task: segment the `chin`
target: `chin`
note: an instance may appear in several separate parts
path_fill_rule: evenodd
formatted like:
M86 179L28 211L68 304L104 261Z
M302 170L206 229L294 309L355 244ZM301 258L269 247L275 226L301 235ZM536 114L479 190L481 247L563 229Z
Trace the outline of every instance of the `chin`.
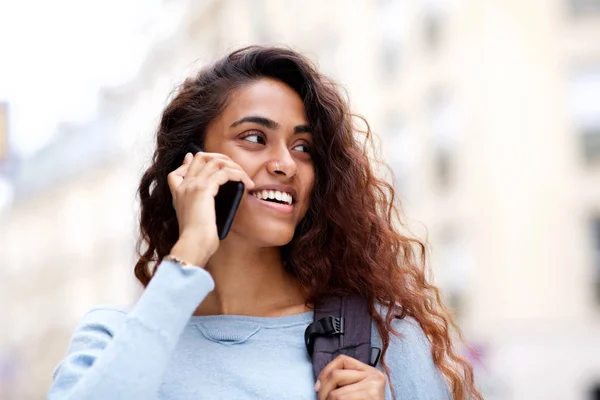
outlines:
M295 231L295 226L282 226L282 224L264 224L262 225L255 225L251 227L236 229L235 228L237 235L248 238L250 240L257 243L258 247L280 247L290 243L293 238Z
M254 238L260 241L263 247L279 247L289 244L293 238L294 230L280 230L267 232L263 231Z

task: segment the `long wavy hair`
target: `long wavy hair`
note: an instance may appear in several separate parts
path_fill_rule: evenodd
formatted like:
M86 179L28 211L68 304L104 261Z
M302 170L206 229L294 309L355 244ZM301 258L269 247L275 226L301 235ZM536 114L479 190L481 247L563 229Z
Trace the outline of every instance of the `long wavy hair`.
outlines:
M144 286L149 283L161 258L168 254L178 238L178 225L166 176L179 166L190 142L203 143L206 128L225 109L230 94L238 88L263 78L276 79L290 86L302 98L314 141L312 155L315 171L315 182L307 214L299 225L291 242L282 249L286 267L308 291L307 303L314 303L325 294L359 294L370 303L372 316L383 341L382 368L389 378L389 370L385 362L385 355L390 343L390 334L400 335L392 326L393 318L412 317L419 323L430 342L433 360L444 375L455 399L482 398L475 388L472 367L456 353L453 334L459 331L441 300L439 290L427 280L426 245L419 240L399 232L401 225L398 201L392 185L375 175L369 152L372 138L368 123L354 116L336 84L322 74L302 55L286 48L253 46L233 52L184 81L164 111L158 128L156 147L150 166L143 175L138 191L141 202L140 237L137 248L139 259L135 267L135 275ZM391 311L382 316L376 309L376 303Z

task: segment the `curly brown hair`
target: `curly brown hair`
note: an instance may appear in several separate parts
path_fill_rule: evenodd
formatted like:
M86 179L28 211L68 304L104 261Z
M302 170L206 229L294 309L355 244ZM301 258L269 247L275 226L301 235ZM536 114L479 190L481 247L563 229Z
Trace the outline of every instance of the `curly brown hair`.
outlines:
M150 167L144 172L138 191L141 202L140 237L137 250L140 257L135 267L135 275L144 286L148 284L161 258L168 254L178 239L178 225L166 176L179 166L190 142L202 144L207 126L225 109L230 93L237 88L263 78L272 78L287 84L301 96L314 140L312 155L315 171L315 182L307 214L297 228L291 242L282 248L286 267L308 291L307 303L313 304L324 294L360 294L370 303L372 316L383 341L382 368L390 378L385 358L391 334L400 335L392 327L393 318L412 317L417 321L430 341L433 360L445 376L455 399L482 398L475 387L472 366L457 354L452 334L459 331L441 300L439 290L427 280L426 246L422 241L399 232L397 228L401 226L398 200L392 185L375 175L369 152L372 139L369 126L362 130L355 125L357 121L336 84L322 74L303 56L287 48L251 46L231 53L184 82L163 112L157 134L157 143ZM378 303L392 311L383 316L375 310Z

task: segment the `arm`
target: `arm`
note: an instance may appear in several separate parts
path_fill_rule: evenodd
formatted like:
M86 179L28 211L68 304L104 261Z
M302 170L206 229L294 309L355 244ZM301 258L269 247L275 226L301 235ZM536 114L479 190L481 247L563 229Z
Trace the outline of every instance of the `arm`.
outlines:
M128 315L119 310L96 309L87 314L74 332L67 356L55 370L53 384L48 395L47 400L140 399L152 399L156 396L172 353L187 322L195 309L215 286L208 272L200 268L182 268L177 264L165 261L160 266L138 303Z
M156 396L172 353L186 324L192 313L214 287L214 282L208 272L197 267L183 268L176 263L163 262L150 282L141 298L130 314L126 316L114 311L98 310L87 315L74 333L67 357L56 369L53 384L48 395L47 400L142 399L152 399ZM179 238L170 253L196 265L205 265L219 247L219 239L217 234L214 197L222 184L230 180L243 181L249 189L255 185L242 168L224 155L201 153L195 156L188 152L182 165L168 175L167 180L172 195L179 228Z

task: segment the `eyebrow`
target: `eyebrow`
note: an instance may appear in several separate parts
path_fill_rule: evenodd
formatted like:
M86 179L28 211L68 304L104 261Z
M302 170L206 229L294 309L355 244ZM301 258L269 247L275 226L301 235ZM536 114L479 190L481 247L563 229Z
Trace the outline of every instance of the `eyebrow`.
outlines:
M234 122L230 127L233 128L238 126L244 123L253 123L261 125L269 129L273 130L277 130L281 125L275 121L265 117L257 116L246 116ZM297 125L294 129L294 134L305 133L310 133L310 129L308 125Z
M305 133L311 133L310 127L307 125L299 125L294 128L294 134Z

